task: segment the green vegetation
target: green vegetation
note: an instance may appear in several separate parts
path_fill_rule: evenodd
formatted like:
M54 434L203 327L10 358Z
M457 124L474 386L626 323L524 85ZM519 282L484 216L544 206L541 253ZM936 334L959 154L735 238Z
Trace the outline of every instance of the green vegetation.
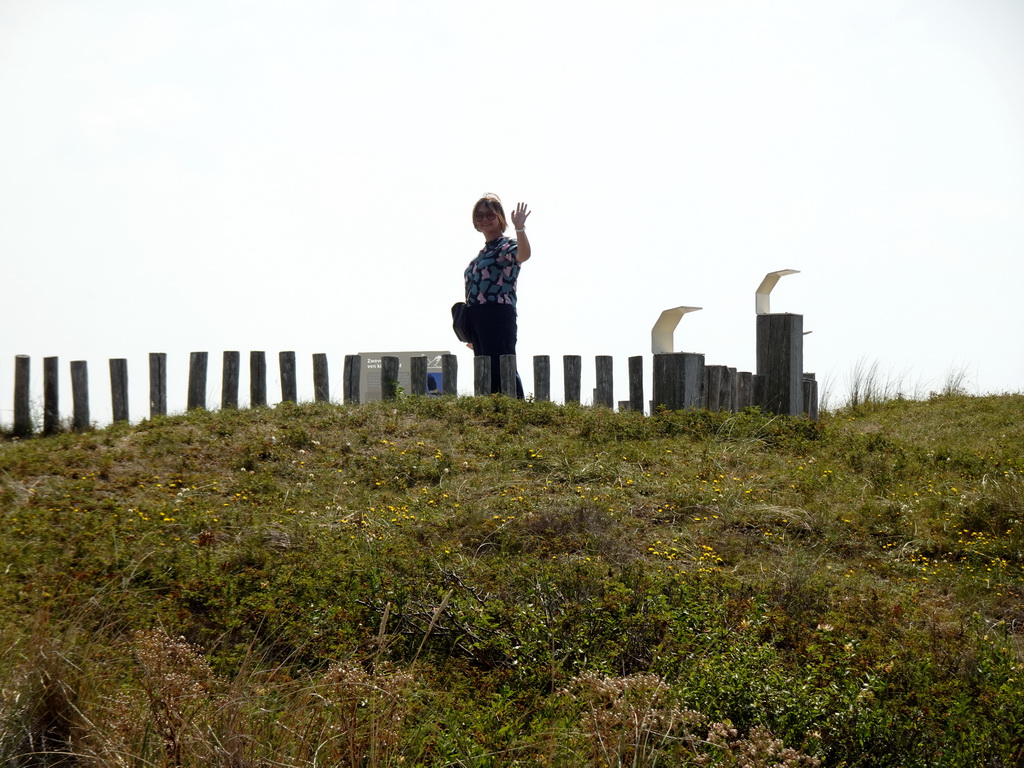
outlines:
M1024 396L945 397L858 405L811 422L747 412L634 414L495 398L411 399L362 406L306 405L185 415L96 431L0 443L0 761L3 765L162 766L1007 766L1024 764Z

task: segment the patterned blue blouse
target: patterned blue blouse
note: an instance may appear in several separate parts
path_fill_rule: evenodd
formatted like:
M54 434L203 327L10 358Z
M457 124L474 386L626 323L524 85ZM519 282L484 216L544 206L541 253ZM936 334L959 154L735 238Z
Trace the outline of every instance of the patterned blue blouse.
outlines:
M465 270L466 300L468 304L482 304L488 302L516 305L516 289L520 266L517 261L518 247L515 240L503 236L487 242L485 246Z

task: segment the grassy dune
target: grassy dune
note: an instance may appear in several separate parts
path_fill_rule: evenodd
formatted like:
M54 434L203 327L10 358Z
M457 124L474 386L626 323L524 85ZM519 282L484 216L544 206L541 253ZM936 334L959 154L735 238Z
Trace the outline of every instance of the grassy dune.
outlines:
M1024 395L877 402L824 415L820 423L757 414L667 413L650 416L496 398L418 399L354 407L308 404L230 412L198 412L95 432L0 442L0 765L170 766L1012 766L1024 762Z

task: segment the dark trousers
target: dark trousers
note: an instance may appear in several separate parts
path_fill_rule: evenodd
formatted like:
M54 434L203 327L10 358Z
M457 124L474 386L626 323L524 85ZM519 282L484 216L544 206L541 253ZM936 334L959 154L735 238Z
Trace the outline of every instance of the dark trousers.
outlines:
M469 316L473 341L473 348L475 356L488 356L491 360L491 393L501 393L500 364L500 355L515 355L517 339L517 316L515 308L511 305L488 302L483 304L470 304L469 309ZM520 399L525 399L521 379L516 372L516 396Z

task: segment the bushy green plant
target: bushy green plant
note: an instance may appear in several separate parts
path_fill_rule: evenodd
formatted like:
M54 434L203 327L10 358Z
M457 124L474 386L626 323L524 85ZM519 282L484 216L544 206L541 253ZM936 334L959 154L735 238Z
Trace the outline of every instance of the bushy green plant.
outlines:
M1024 559L1020 525L1024 397L973 398L949 393L926 402L868 400L813 422L758 413L660 412L652 416L502 398L416 398L358 406L290 403L248 411L196 412L90 432L0 443L0 599L2 756L11 765L81 764L638 765L1013 765L1022 759Z

